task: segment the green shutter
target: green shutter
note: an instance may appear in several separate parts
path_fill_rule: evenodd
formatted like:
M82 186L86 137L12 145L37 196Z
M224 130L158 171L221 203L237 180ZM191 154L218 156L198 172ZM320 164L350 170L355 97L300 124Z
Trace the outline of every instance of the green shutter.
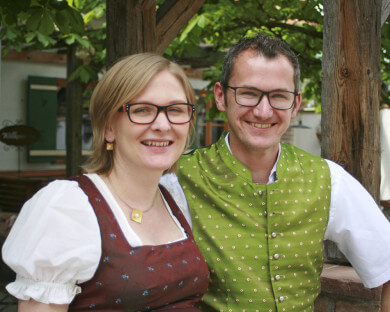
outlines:
M28 152L27 154L28 162L51 162L56 160L56 156L31 156L29 151L50 150L56 150L57 117L57 78L40 77L34 76L28 76L28 90L27 113L27 125L34 127L40 134L39 140L27 148Z

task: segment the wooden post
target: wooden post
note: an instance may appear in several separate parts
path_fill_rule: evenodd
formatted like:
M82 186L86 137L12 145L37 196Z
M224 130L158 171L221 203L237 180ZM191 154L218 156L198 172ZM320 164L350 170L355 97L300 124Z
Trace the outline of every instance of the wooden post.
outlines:
M380 178L380 161L379 104L381 81L380 75L381 17L382 0L324 0L324 32L322 68L323 72L322 91L322 156L340 164L361 182L370 193L379 204Z
M67 104L66 113L66 173L67 177L79 174L81 172L82 154L82 141L81 137L82 133L82 109L83 85L79 79L76 79L72 81L67 80L66 91L66 106ZM82 65L82 61L76 57L76 44L72 44L68 49L67 60L67 78L71 75L75 69Z
M106 12L107 26L107 55L106 62L109 66L117 59L131 54L143 52L151 52L156 50L155 30L156 28L156 0L107 0L107 8Z

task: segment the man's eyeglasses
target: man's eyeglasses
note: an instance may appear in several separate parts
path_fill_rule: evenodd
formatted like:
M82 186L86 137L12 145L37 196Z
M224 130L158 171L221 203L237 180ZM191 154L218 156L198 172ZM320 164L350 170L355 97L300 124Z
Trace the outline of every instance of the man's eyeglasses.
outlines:
M154 104L146 103L128 103L119 108L118 111L122 112L126 111L130 121L137 124L150 124L154 122L161 111L164 111L166 115L169 122L173 124L183 124L188 123L191 119L196 107L192 104L186 103L176 103L165 106L159 106Z
M284 91L263 91L255 88L243 87L234 87L227 85L224 86L233 90L234 90L236 103L243 106L248 106L250 107L258 105L262 99L264 95L266 95L269 103L272 108L280 110L287 110L293 107L295 102L295 98L298 94L298 92Z

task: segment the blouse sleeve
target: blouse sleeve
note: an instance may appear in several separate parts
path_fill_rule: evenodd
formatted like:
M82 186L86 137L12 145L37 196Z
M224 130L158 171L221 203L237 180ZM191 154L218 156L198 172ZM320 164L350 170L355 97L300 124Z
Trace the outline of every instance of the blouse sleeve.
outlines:
M77 283L81 283L92 278L97 268L101 255L101 243L99 227L96 217L86 195L79 187L77 182L73 181L57 180L42 189L25 203L2 248L3 261L16 272L16 280L6 286L9 293L21 300L27 300L31 298L42 303L69 304L77 293L81 291Z

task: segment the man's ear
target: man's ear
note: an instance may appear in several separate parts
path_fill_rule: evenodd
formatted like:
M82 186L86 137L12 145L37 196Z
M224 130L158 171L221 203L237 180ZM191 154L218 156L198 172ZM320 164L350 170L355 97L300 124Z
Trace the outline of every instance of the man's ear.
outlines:
M220 82L217 82L214 87L214 96L216 104L217 107L219 111L223 112L226 111L225 98L225 96L223 88Z
M296 116L299 110L301 103L301 93L299 92L295 99L295 104L292 111L291 118L292 119L294 119Z

